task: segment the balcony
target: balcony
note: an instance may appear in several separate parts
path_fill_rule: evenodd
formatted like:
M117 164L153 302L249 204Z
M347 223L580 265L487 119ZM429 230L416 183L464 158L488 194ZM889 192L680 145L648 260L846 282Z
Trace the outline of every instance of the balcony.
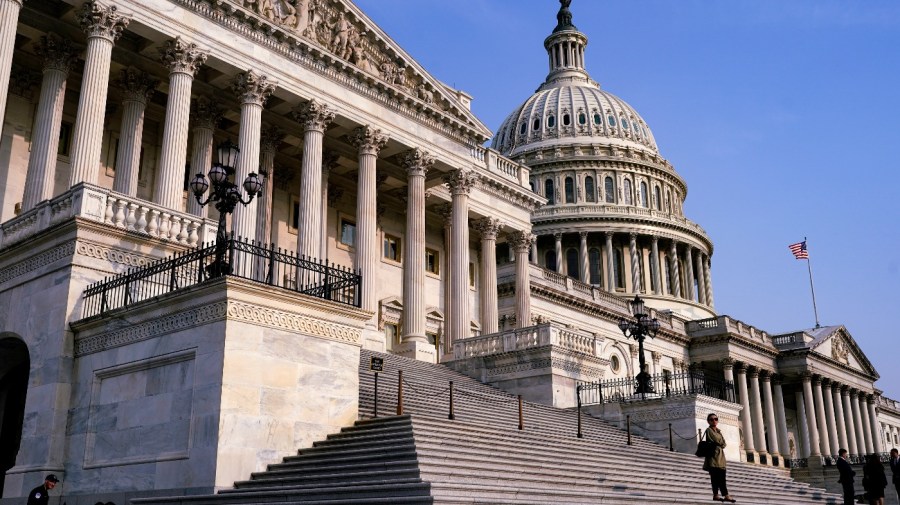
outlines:
M599 357L602 340L590 333L551 322L529 327L509 330L460 340L453 343L453 359L457 360L505 353L548 346L554 346L592 356Z
M752 341L761 342L768 345L776 345L772 338L768 333L726 315L721 316L686 322L686 331L691 337L696 337L729 333L740 336Z
M471 155L487 172L495 174L501 177L515 182L519 185L529 189L529 177L530 171L528 167L504 157L494 150L480 146L473 146L471 149Z

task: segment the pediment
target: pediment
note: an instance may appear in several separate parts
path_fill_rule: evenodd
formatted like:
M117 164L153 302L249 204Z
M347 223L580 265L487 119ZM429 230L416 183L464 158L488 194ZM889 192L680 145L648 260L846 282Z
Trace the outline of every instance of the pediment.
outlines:
M843 325L830 328L828 332L817 336L810 344L810 350L818 354L829 358L848 366L853 369L865 374L878 377L878 373L852 337L848 330Z
M230 14L245 17L262 29L274 33L283 31L301 39L356 68L374 82L380 83L402 100L414 103L416 107L446 115L464 123L486 139L492 137L492 132L469 110L468 101L472 98L463 92L449 88L429 73L358 8L350 2L339 0L227 0L228 7L234 7Z

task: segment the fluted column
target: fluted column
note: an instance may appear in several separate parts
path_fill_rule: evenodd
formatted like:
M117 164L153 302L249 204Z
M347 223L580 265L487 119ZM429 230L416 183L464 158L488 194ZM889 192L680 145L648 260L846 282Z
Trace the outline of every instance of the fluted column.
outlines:
M858 400L860 417L860 430L865 441L864 447L867 455L874 453L873 434L870 430L871 425L867 406L866 393L860 392L858 396Z
M238 97L241 104L239 135L239 154L233 182L240 187L249 174L253 173L258 169L260 158L261 116L263 107L268 98L275 91L275 85L269 81L267 77L256 74L252 69L237 75L232 83L232 90ZM236 237L241 237L248 239L255 237L256 217L256 198L248 206L238 205L235 209L233 216L233 232Z
M586 284L590 283L590 267L587 243L588 232L582 230L579 234L580 242L579 257L581 265L581 281Z
M166 41L163 47L159 49L160 60L169 69L169 87L159 167L156 173L153 201L168 209L182 210L183 175L186 158L191 92L192 82L197 70L206 61L207 55L199 50L196 44L183 42L178 36L175 40ZM242 178L236 183L241 185ZM248 239L253 237L245 234Z
M875 407L875 397L872 395L868 395L866 399L868 416L870 421L871 431L873 442L872 452L878 454L884 452L882 442L883 436L883 432L878 421L877 414Z
M5 116L5 110L9 85L15 41L17 24L17 20L24 0L0 0L0 136L2 136L3 119Z
M255 239L257 243L264 245L270 243L271 238L273 207L274 173L275 158L285 134L278 126L266 126L261 133L261 151L260 174L263 184L262 191L257 200L256 232Z
M774 397L775 418L778 434L778 444L782 458L790 458L790 449L783 394L782 385L782 380L780 376L774 375L772 379L772 385Z
M330 193L329 184L330 171L338 166L339 155L333 151L323 150L322 161L322 173L321 182L322 196L321 207L322 225L320 235L320 239L321 249L318 257L328 259L328 208L333 198L336 203L336 198L340 196L343 190L337 187L333 188L334 193Z
M636 235L635 233L629 233L629 248L631 260L632 292L635 293L639 293L641 284L640 271L640 267L639 263L640 260L637 248Z
M41 37L37 49L38 55L43 58L43 76L37 110L35 114L31 145L22 204L22 211L30 210L41 201L49 199L53 196L56 163L67 77L71 65L76 61L77 53L69 41L53 33ZM8 0L0 0L0 5L8 4ZM0 114L0 124L4 121Z
M685 285L684 293L686 300L695 301L694 282L693 260L692 251L693 247L689 245L686 245L685 250L685 265L686 269L684 287Z
M848 450L850 454L857 455L862 454L861 445L857 443L858 433L857 429L858 409L858 405L855 398L855 389L851 394L851 389L847 386L842 387L842 400L845 414L845 418L848 441ZM855 412L853 406L856 405Z
M841 388L838 384L832 383L832 389L834 412L834 417L838 439L838 448L846 448L849 452L849 443L848 439L846 418L841 397Z
M710 308L714 307L714 303L712 283L711 276L711 265L710 258L707 256L705 259L705 288L706 292L707 304Z
M215 129L224 111L213 101L202 96L192 102L190 114L193 122L192 136L193 140L192 144L191 167L194 174L206 174L212 166L213 160L213 138ZM207 206L201 206L193 196L189 195L186 209L188 213L205 218L207 214Z
M439 205L436 210L443 217L443 246L442 275L444 319L443 326L443 352L446 356L452 354L452 344L449 337L452 333L452 321L450 315L453 311L455 306L453 300L451 283L453 263L450 256L452 237L452 203L445 203Z
M133 68L122 69L118 83L123 91L122 106L123 110L117 154L113 190L130 196L136 196L137 192L144 119L144 115L147 104L159 81L139 69Z
M756 450L761 454L765 454L768 452L766 444L765 428L762 411L762 402L759 381L759 369L753 368L747 373L750 390L750 395L752 415L752 424L754 432L754 440L756 443Z
M681 285L677 257L677 242L673 239L670 244L670 252L669 256L671 276L670 282L672 283L672 292L675 297L681 297Z
M613 232L605 232L605 245L607 260L607 264L606 287L608 292L614 292L616 284L615 273L613 249Z
M88 0L77 14L77 18L83 30L87 35L87 43L81 88L74 130L71 160L70 187L82 182L87 182L93 184L97 182L101 148L104 131L104 123L112 47L130 21L119 14L115 6L104 7L94 0Z
M731 358L722 358L721 362L723 369L723 374L725 382L734 385L734 376L733 372L734 364L734 360Z
M760 387L762 391L763 409L766 424L769 428L767 433L768 449L773 456L777 456L781 454L778 435L781 427L776 422L775 407L773 402L772 393L771 374L764 370L760 375Z
M379 130L366 126L355 128L348 138L349 142L358 149L359 167L357 194L357 235L356 239L357 257L357 268L361 270L362 276L361 301L363 309L374 313L377 309L376 288L378 280L377 270L380 250L377 237L376 163L378 154L388 141L388 137Z
M653 281L653 293L659 295L663 294L663 290L661 280L659 260L658 236L654 235L651 238L651 263L650 261L651 274Z
M434 163L434 158L427 152L421 149L411 149L400 156L401 166L407 171L408 185L406 236L406 246L403 251L403 342L417 342L428 343L425 331L426 318L425 309L425 178L428 170Z
M841 446L839 441L837 425L840 422L835 414L832 391L832 381L825 378L822 382L822 392L824 403L824 409L825 417L828 421L827 425L828 437L831 451L829 455L837 455L838 451Z
M755 452L754 435L753 430L752 415L750 403L750 398L747 387L747 365L740 363L736 366L737 372L737 382L739 398L742 408L740 415L744 437L744 448L746 452Z
M444 180L449 186L452 198L453 222L452 226L453 238L451 242L451 259L453 263L453 275L451 279L451 286L452 296L456 303L451 317L453 333L450 337L452 342L469 337L470 333L470 323L468 281L469 259L469 230L468 226L469 194L476 181L476 176L473 172L462 169L457 169L444 176Z
M515 252L516 271L515 286L516 320L516 328L522 328L531 326L530 283L529 266L527 262L528 251L535 242L536 237L530 233L530 229L525 231L516 231L508 236L508 241L512 246Z
M699 249L695 257L697 284L697 291L699 303L706 305L707 301L705 283L705 279L706 275L704 267L703 254Z
M823 395L821 386L822 378L819 376L815 376L812 381L813 395L814 400L819 439L820 443L821 454L828 456L834 454L831 449L828 430L829 420L825 414Z
M536 265L540 265L540 260L538 256L538 252L536 236L535 239L531 244L531 254L532 262Z
M800 440L798 446L798 456L801 458L807 458L811 455L810 448L810 438L808 426L808 418L804 398L803 391L795 391L795 401L797 406L797 412L798 418L797 422L800 433Z
M566 274L569 272L565 272L563 268L564 263L563 260L563 255L561 239L562 239L562 232L557 232L553 234L555 242L555 253L556 259L555 272L562 274Z
M475 222L474 229L480 233L481 241L480 301L482 333L487 334L498 332L498 305L496 259L496 242L497 234L502 224L496 218L484 218Z
M801 375L803 383L803 396L805 408L807 416L807 427L809 435L810 451L810 457L814 457L821 456L821 449L818 426L813 399L813 392L811 382L812 377L809 372L805 372Z
M304 125L304 138L299 196L299 215L297 252L308 257L315 257L321 253L323 217L321 204L322 184L322 145L325 129L333 121L335 114L329 107L313 99L296 108L293 113L296 120ZM424 338L424 323L423 321L422 338ZM424 262L424 249L422 256Z

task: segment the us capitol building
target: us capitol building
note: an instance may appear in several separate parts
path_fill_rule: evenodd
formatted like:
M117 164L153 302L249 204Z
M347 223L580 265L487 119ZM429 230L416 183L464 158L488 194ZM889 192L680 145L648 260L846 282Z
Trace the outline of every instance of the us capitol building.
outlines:
M706 411L718 411L729 443L727 459L771 466L813 468L831 462L841 446L857 456L900 446L900 405L875 387L879 375L844 325L827 326L774 335L715 310L712 270L713 240L682 212L688 185L659 151L652 130L636 110L593 80L583 64L589 38L574 25L566 0L545 43L549 71L545 81L492 132L470 111L471 95L438 81L349 0L0 0L0 458L3 498L16 504L48 473L59 475L71 503L92 503L114 491L133 497L172 490L220 490L359 418L359 349L388 352L453 368L529 400L565 408L574 407L579 384L628 385L644 360L653 378L687 377L724 385L719 395L695 395L675 409L656 387L655 402L595 402L592 413L618 423L626 413L649 422L674 422L690 433L705 425ZM618 328L638 294L660 330L640 348Z

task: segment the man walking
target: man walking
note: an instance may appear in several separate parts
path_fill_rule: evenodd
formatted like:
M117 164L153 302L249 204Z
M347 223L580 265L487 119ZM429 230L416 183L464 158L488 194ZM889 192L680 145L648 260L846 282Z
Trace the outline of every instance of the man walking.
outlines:
M900 500L900 455L897 448L893 448L890 452L890 466L892 473L892 481L895 487L895 489L898 495L898 500Z
M839 457L837 461L837 465L840 476L838 482L841 483L843 489L844 505L853 505L854 501L854 481L855 471L852 469L848 460L848 450L841 448L838 453Z
M53 473L46 476L43 484L33 489L29 494L27 502L27 505L47 505L49 498L49 491L52 490L59 481Z

